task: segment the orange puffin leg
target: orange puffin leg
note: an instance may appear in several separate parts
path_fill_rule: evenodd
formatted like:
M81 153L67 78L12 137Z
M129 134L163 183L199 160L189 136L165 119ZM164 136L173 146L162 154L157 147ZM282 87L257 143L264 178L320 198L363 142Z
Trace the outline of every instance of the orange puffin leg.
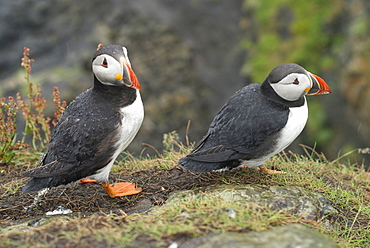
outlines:
M82 183L98 183L97 180L88 178L84 178L86 179L80 179L79 182Z
M124 196L137 194L141 192L143 190L140 188L135 188L136 184L134 183L123 182L121 183L116 183L112 185L111 185L108 183L102 183L101 185L106 191L109 196L113 198L114 197L119 197Z
M262 172L268 174L286 174L286 172L274 170L268 169L264 166L262 167L258 167L257 169Z

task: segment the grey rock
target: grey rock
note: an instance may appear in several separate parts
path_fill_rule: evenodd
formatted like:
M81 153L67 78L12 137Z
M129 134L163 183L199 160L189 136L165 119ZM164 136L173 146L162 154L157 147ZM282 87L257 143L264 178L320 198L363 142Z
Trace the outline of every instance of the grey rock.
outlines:
M286 210L289 214L300 216L307 220L320 221L327 227L331 227L338 217L338 212L325 197L318 193L310 191L301 187L295 186L270 186L255 184L250 184L246 185L223 185L213 186L192 190L178 192L171 195L167 203L185 198L192 194L201 197L205 197L216 194L227 200L234 202L251 202L268 207L274 210Z
M260 232L242 233L228 232L217 234L211 234L189 240L179 246L179 248L255 248L330 248L339 247L337 244L329 239L324 235L315 230L300 224L291 224L274 228Z

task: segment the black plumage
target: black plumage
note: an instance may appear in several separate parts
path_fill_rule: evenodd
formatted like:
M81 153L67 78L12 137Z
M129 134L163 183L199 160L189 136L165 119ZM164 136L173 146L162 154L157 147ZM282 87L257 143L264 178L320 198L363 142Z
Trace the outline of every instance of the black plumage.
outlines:
M141 99L137 88L125 86L126 84L134 85L130 80L134 80L136 87L140 87L134 74L128 75L128 64L123 70L119 64L123 57L129 62L124 47L116 45L109 45L102 48L95 53L93 61L99 56L107 54L118 62L112 62L113 72L108 70L105 58L101 69L95 70L105 79L109 75L114 75L102 83L94 73L94 86L80 94L66 109L53 132L47 149L36 168L25 172L23 176L32 177L23 188L23 192L29 193L56 186L69 183L95 174L109 164L114 162L118 154L117 150L123 148L121 144L126 142L127 146L131 141L122 140L122 132L132 133L124 137L134 137L141 124L143 115ZM139 101L138 108L139 113L137 122L128 121L130 124L139 126L125 128L123 121L129 117L124 115L121 110L133 105L134 101ZM109 172L101 179L100 183L107 183ZM120 74L119 80L115 78L116 73Z

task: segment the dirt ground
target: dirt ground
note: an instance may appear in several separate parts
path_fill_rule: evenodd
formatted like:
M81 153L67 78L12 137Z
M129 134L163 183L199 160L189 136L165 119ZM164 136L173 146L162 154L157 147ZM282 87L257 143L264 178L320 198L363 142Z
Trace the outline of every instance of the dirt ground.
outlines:
M136 195L128 196L124 197L110 198L99 184L83 184L76 182L52 188L40 201L36 206L26 211L24 207L29 206L33 203L36 194L26 194L21 192L21 188L27 179L21 176L21 169L13 165L3 165L0 165L0 185L4 185L10 182L19 183L19 189L10 195L5 192L6 188L0 188L0 227L4 227L20 223L40 217L45 215L46 212L55 210L59 205L76 213L81 213L85 215L89 215L94 213L119 214L123 211L127 214L139 213L148 209L152 206L164 204L171 192L191 189L204 186L221 184L228 180L234 181L237 177L240 183L257 183L264 177L269 175L264 175L253 169L247 173L243 170L223 173L222 178L218 172L202 173L195 173L184 170L179 167L175 167L171 169L149 169L143 171L111 174L110 179L110 183L126 181L131 182L135 182L137 186L143 188L142 192Z

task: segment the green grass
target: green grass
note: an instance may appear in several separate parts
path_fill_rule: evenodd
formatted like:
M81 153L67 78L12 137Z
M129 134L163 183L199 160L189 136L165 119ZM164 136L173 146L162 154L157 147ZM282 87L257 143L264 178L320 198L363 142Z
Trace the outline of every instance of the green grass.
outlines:
M276 226L299 222L314 228L327 235L344 247L367 247L370 235L370 229L368 224L370 219L370 207L368 203L370 199L370 173L361 168L349 165L344 165L338 162L333 163L326 161L324 157L313 154L306 156L281 154L268 161L267 166L278 168L288 173L281 175L270 175L262 178L260 184L271 185L290 186L295 185L320 193L331 201L332 205L340 212L340 218L334 228L329 230L320 223L309 221L305 221L284 211L273 211L265 207L249 204L232 202L228 199L224 199L221 194L211 194L205 193L201 197L193 195L171 201L160 207L153 208L149 213L137 214L131 216L103 215L95 215L84 218L78 217L58 219L49 224L38 227L26 228L22 232L13 230L0 235L5 244L10 246L25 247L31 242L39 247L47 247L50 240L68 245L96 242L98 244L124 247L138 242L142 239L154 242L160 247L165 247L165 239L175 239L179 236L194 237L200 236L205 234L229 231L238 232L261 231ZM131 165L127 170L143 170L154 167L165 169L173 165L184 154L173 150L164 153L160 158L137 159L130 156L119 164ZM234 175L220 173L224 183L238 185L240 177L251 171L247 169ZM227 210L231 206L237 215L233 219ZM115 171L119 172L123 167L118 166Z

